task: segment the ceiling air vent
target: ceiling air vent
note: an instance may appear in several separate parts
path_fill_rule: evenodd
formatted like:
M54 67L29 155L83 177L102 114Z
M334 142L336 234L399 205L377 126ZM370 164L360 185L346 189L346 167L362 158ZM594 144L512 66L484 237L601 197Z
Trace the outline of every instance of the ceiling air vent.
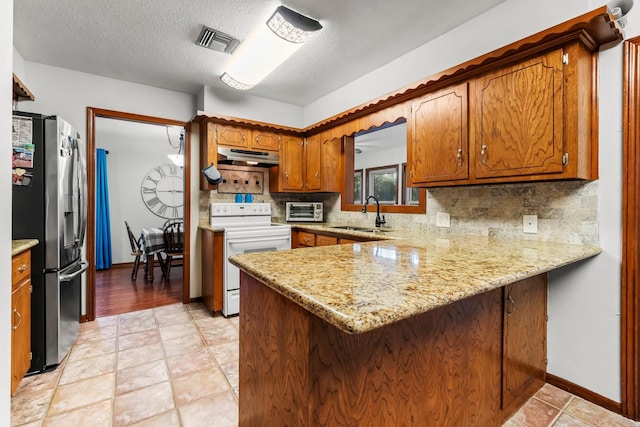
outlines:
M201 31L195 43L200 46L225 53L232 54L239 44L239 40L229 35L218 30L203 26Z

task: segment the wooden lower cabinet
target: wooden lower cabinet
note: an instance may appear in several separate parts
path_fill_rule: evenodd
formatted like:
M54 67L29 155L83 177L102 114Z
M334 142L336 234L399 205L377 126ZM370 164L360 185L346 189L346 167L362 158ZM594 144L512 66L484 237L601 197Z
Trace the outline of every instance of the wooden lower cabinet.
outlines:
M316 246L329 246L338 244L338 238L334 236L330 236L322 235L318 234L317 236L316 234Z
M304 231L292 230L292 248L309 247L315 247L315 235L316 234Z
M292 249L305 247L326 246L341 244L350 244L376 240L378 239L365 239L346 238L339 236L333 234L329 235L316 232L312 232L308 230L300 230L292 229Z
M526 398L537 390L546 382L546 353L547 347L546 338L547 316L547 285L546 276L536 276L507 286L503 288L504 299L503 322L503 344L502 409L508 412L515 412L520 406L526 402Z
M530 303L520 300L529 296L546 294L546 274L518 282L504 289L498 288L363 334L347 334L329 324L249 275L241 271L240 346L239 386L243 394L239 402L240 426L287 425L333 426L337 425L398 426L501 426L517 409L516 402L524 402L543 384L544 378L540 371L544 365L546 328L540 323L547 308L537 296ZM509 292L516 305L517 319L505 301Z
M223 306L223 279L224 257L224 232L214 232L213 230L201 229L201 259L202 279L201 281L203 302L208 311L213 314L217 311L221 311Z
M12 258L12 328L11 351L11 394L13 394L31 365L31 294L32 290L31 279L31 251L27 250L17 255Z

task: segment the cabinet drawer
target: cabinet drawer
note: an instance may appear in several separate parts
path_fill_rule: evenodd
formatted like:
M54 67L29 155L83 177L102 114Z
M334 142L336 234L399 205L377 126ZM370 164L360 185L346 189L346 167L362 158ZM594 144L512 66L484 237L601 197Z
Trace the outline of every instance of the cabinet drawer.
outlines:
M359 240L350 239L346 238L339 238L338 240L338 244L348 244L361 243L361 241Z
M335 245L338 243L338 239L336 237L321 235L316 235L316 246L326 246Z
M13 257L12 260L12 286L17 284L24 279L30 276L31 269L30 256L30 251L28 250Z
M302 231L298 233L298 244L301 246L306 246L310 247L315 246L315 234Z

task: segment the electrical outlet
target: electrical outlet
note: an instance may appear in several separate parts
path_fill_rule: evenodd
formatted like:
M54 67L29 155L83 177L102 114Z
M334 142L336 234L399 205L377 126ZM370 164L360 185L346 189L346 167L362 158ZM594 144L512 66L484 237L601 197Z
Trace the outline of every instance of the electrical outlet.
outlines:
M523 231L524 233L535 234L537 233L537 215L523 215Z
M436 226L449 228L450 226L450 214L446 212L437 212L436 215Z

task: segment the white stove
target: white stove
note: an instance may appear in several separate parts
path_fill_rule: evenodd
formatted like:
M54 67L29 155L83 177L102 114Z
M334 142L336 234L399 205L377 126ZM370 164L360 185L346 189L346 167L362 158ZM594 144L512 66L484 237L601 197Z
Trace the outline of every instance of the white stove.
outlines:
M224 259L223 302L222 315L227 316L239 314L240 284L240 278L239 269L228 261L228 257L239 254L291 249L291 226L286 224L271 223L271 205L267 203L210 203L210 223L212 227L224 228Z

